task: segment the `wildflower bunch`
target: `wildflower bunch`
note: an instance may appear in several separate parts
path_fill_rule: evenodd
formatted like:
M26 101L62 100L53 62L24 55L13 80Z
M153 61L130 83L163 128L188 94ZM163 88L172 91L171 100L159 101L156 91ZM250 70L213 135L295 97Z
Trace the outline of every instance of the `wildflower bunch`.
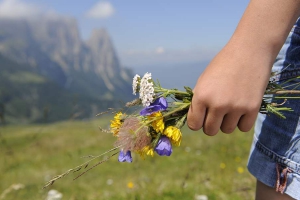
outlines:
M169 156L173 153L172 146L179 146L182 138L181 128L185 123L190 102L193 94L190 88L186 87L186 91L180 91L176 89L171 90L162 88L159 83L155 83L152 78L150 73L146 73L141 79L139 75L136 75L133 79L133 94L139 93L139 99L135 100L136 104L130 104L127 106L144 106L138 114L134 114L124 120L124 123L120 125L120 130L121 130L117 136L118 138L116 143L121 149L119 157L119 161L124 162L132 162L132 159L122 159L122 157L128 156L133 151L143 157L147 155L154 156L154 152L161 156ZM111 124L111 129L113 134L114 122L112 119ZM132 121L133 115L136 122L130 122L128 126L128 120ZM172 99L174 101L167 102Z
M182 134L181 130L185 123L187 118L187 114L192 101L193 93L190 87L184 87L186 91L181 91L177 89L166 89L162 87L158 81L154 82L150 73L146 73L142 78L138 75L134 75L132 86L134 96L139 94L138 98L126 104L127 107L137 107L141 110L138 113L128 114L117 112L111 122L109 132L116 137L115 147L100 155L92 157L90 160L66 172L51 179L45 186L46 187L52 184L57 180L65 176L71 172L75 172L85 168L86 170L77 176L76 179L88 171L101 164L113 156L119 154L118 159L119 162L132 162L132 152L136 153L143 158L147 156L153 156L156 154L160 156L170 156L173 151L173 146L180 146L182 139ZM260 112L266 114L274 114L281 118L285 118L283 111L293 111L292 109L284 106L288 99L296 98L300 98L300 91L295 89L300 86L300 77L291 78L282 83L278 83L276 78L280 74L272 73L270 81L263 97ZM90 162L106 154L112 154L105 159L88 168ZM296 84L289 84L289 89L284 85L292 80Z
M131 152L135 152L143 157L147 155L153 156L155 153L161 156L171 156L173 146L180 146L182 138L181 128L184 126L193 95L191 88L185 86L185 91L180 91L176 89L168 89L162 88L158 82L154 82L151 76L151 73L146 73L142 78L138 75L134 76L132 85L133 89L133 95L139 93L139 98L127 104L127 106L143 106L139 114L132 114L125 118L123 123L118 124L119 134L117 136L116 146L120 147L119 162L132 162ZM279 85L277 80L278 74L272 74L261 105L260 112L267 114L274 114L280 117L285 118L285 117L282 111L293 111L289 108L283 106L287 100L286 94L290 94L299 93L299 91L284 87L284 83ZM115 126L116 122L112 119L111 124L111 131L115 136ZM285 98L281 103L273 102L274 96L277 96L274 98ZM114 118L115 119L121 114L117 113ZM300 86L298 84L293 86ZM299 77L294 78L298 79Z

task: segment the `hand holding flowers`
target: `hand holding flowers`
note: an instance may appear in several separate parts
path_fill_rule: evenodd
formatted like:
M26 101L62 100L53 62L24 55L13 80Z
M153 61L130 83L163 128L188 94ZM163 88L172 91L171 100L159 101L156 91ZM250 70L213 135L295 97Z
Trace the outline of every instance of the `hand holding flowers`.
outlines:
M108 160L113 156L119 154L118 159L119 162L133 162L132 153L133 152L139 155L143 158L147 156L153 156L156 154L160 156L170 156L173 151L173 146L180 146L182 139L182 134L181 129L185 124L187 119L187 115L190 108L194 93L189 87L184 87L186 91L181 91L177 89L166 89L160 86L159 82L152 81L151 73L146 73L142 78L137 74L133 79L133 95L139 93L139 98L127 103L126 107L137 107L141 112L128 114L127 113L117 112L111 122L109 132L116 137L115 147L100 155L92 157L90 160L62 174L55 177L46 183L45 187L49 186L59 179L67 175L71 172L76 172L82 169L86 169L74 179L76 179L88 171ZM287 90L272 79L269 83L265 92L266 96L263 97L259 111L266 114L274 114L280 117L284 118L282 111L292 111L291 109L283 106L285 101L281 104L271 102L273 95L279 94L284 96L284 98L290 98L285 94L290 94L299 93L299 91L291 90ZM110 154L108 158L104 159L88 168L89 164L96 159L106 154ZM272 74L275 76L279 74Z

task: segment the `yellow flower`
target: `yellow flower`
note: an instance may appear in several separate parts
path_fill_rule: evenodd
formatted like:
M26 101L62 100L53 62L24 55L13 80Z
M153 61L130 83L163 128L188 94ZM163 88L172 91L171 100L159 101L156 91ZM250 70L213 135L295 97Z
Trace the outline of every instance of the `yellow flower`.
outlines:
M130 182L127 183L127 187L130 189L132 189L134 187L134 183L130 181Z
M180 129L179 129L176 127L172 126L168 126L164 131L163 134L167 136L167 137L171 139L172 144L177 145L175 146L180 146L182 135Z
M164 126L163 117L161 113L162 112L155 112L148 116L148 120L153 122L151 124L155 131L158 133L160 132L161 134L164 130Z
M238 173L240 174L244 173L244 168L242 167L238 167L237 170Z
M117 136L119 132L119 130L122 124L121 118L123 114L120 112L118 112L114 117L113 121L112 119L111 122L110 127L112 132L114 136Z
M237 162L241 162L241 158L240 157L236 157L235 160Z
M146 146L144 147L140 150L137 151L138 154L144 159L146 155L148 156L152 156L153 157L154 156L154 152L153 148L149 146Z
M226 168L226 164L222 162L220 165L221 170L222 169L225 169Z

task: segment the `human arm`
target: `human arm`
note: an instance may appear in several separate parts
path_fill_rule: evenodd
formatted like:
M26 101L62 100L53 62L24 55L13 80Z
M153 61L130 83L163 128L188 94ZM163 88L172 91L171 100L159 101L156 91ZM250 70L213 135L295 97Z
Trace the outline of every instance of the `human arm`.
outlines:
M188 113L188 119L187 124L193 130L198 130L202 128L207 135L215 135L220 129L226 133L230 133L237 127L242 131L249 131L253 125L260 107L262 98L269 79L272 65L288 34L300 13L300 0L251 0L230 40L211 62L200 76L194 89L194 94L191 106Z

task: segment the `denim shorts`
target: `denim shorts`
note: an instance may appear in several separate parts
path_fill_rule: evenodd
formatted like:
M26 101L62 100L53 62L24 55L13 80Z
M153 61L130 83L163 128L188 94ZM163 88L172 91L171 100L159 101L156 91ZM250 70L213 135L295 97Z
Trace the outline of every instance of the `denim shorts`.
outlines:
M284 105L293 109L293 112L282 112L287 119L283 119L273 114L259 114L254 129L254 137L248 163L248 171L252 174L261 182L273 188L278 192L285 193L296 199L300 199L300 99L298 100L288 99ZM287 89L294 89L295 83L300 82L296 80L286 83L286 80L300 76L300 18L299 18L290 33L275 61L272 71L277 73L280 72L276 81L285 85ZM283 100L273 100L278 103L283 102Z

